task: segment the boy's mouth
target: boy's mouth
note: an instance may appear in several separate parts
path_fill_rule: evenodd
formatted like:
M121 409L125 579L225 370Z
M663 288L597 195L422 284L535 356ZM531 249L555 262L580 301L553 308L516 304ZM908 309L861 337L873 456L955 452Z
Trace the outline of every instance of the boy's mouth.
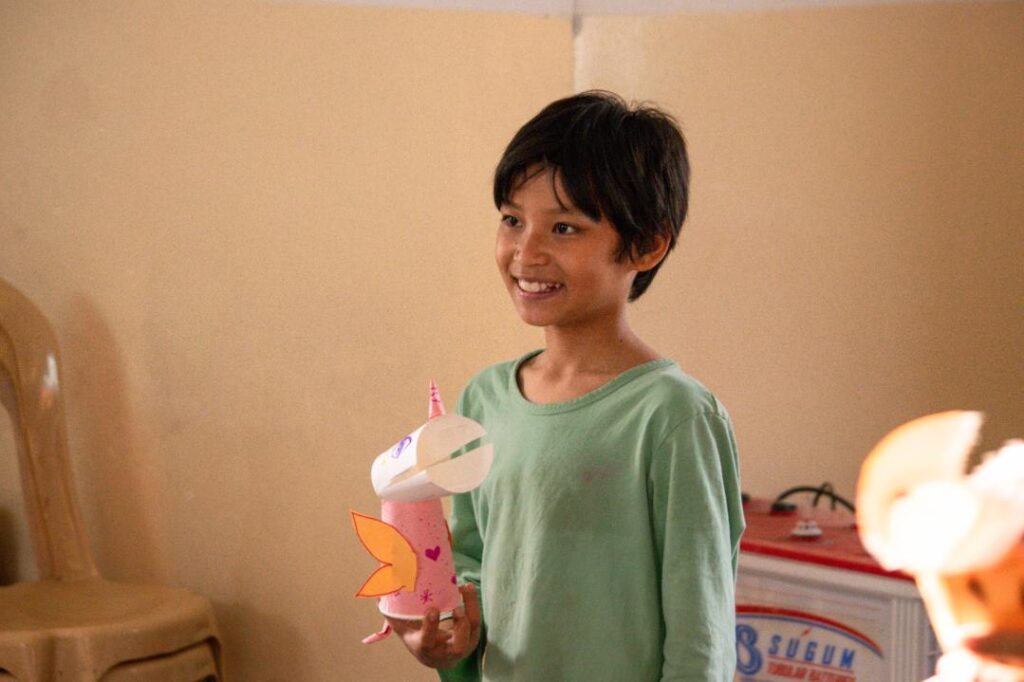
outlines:
M526 294L535 295L541 295L556 292L564 287L561 283L513 278L519 291Z

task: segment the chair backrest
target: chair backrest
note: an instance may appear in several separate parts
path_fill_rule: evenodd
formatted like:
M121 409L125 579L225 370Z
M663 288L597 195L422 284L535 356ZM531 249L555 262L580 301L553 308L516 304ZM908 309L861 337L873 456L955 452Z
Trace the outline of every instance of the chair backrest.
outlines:
M97 576L97 571L87 539L77 503L69 464L60 357L56 338L47 320L34 304L7 281L0 277L0 382L9 381L15 401L12 412L24 502L39 574L41 579L74 580Z

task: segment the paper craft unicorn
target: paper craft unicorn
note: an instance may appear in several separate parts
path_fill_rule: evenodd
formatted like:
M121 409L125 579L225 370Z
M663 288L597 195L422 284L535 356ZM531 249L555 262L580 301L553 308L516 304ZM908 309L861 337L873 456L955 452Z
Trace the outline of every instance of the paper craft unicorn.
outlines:
M462 604L456 581L451 541L441 501L442 496L469 491L478 486L489 472L493 457L493 447L488 443L452 459L452 454L485 435L484 429L476 421L457 415L446 415L437 387L431 381L428 422L376 457L371 467L371 480L375 491L381 499L381 520L352 511L351 515L356 533L366 550L382 564L359 589L355 596L379 598L378 609L389 618L420 620L430 606L442 612L451 611ZM382 630L365 638L362 643L381 641L391 633L386 622Z

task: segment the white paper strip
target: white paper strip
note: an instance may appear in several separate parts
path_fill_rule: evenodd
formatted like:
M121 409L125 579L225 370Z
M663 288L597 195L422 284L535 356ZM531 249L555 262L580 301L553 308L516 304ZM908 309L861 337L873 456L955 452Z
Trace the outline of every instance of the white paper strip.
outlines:
M428 422L376 457L371 466L371 479L375 492L383 499L404 502L415 502L471 490L481 483L489 471L493 458L492 445L485 445L456 458L450 458L451 454L473 441L485 436L484 428L475 421L459 415L444 415Z

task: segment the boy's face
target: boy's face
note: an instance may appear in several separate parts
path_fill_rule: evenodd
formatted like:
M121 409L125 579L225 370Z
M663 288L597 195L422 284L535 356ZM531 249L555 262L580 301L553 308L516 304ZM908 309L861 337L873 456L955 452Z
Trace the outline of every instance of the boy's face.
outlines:
M615 260L620 243L618 233L606 218L595 222L572 205L559 178L549 167L531 167L501 209L502 216L496 239L496 263L519 315L527 324L546 327L575 327L616 320L623 313L637 266L629 259Z

